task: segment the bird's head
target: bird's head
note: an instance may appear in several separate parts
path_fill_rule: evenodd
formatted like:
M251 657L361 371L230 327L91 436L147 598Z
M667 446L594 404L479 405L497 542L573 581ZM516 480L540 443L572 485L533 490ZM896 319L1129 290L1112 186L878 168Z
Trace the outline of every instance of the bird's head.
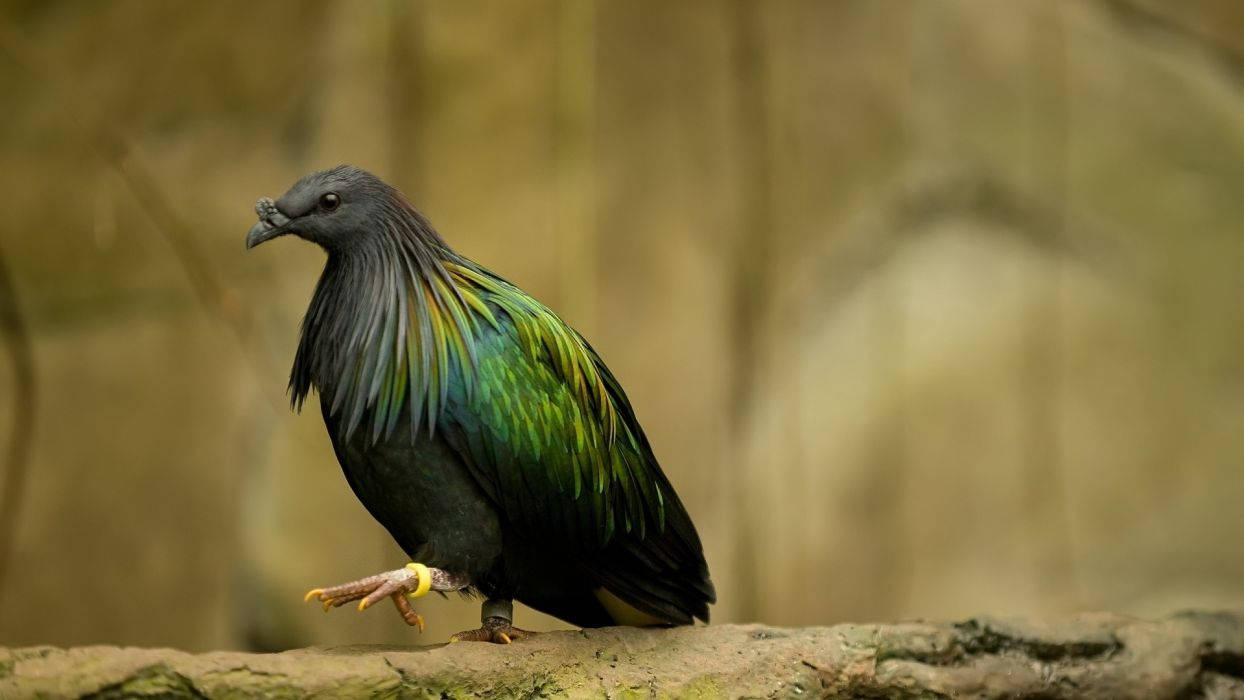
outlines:
M319 245L331 253L348 250L374 234L375 222L401 197L393 189L373 175L359 168L345 165L304 176L275 202L267 197L259 199L255 206L259 221L248 233L245 243L248 249L285 234L293 234Z

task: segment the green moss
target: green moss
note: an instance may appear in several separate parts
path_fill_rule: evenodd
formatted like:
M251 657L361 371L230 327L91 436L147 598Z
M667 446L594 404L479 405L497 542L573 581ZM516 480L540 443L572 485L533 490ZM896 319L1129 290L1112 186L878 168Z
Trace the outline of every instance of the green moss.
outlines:
M646 687L634 688L636 687L629 687L625 688L616 688L603 694L610 698L617 698L620 700L639 700L651 697L651 691Z
M82 696L91 700L109 700L127 698L206 698L186 677L161 664L141 669L118 683L107 686L94 693Z
M675 692L669 693L670 697L683 698L691 700L710 699L725 697L729 695L712 676L706 674L694 678Z
M394 668L399 674L401 681L391 693L381 693L378 697L390 697L402 700L455 700L476 699L482 697L512 699L523 699L565 696L566 691L562 683L552 675L545 673L514 675L502 678L484 676L477 678L417 679L398 668ZM377 695L369 694L371 698Z
M258 696L279 700L285 698L297 698L305 695L299 689L292 685L285 674L260 672L243 666L216 673L207 674L199 679L199 684L210 697L225 700L232 698L248 698Z

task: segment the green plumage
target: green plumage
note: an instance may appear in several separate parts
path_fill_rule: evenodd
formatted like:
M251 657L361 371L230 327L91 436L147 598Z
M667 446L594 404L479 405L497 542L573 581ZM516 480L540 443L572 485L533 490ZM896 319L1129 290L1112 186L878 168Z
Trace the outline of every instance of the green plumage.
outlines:
M550 493L577 503L577 517L557 524L589 542L605 543L618 529L643 535L649 519L664 527L663 495L629 420L620 420L618 401L629 418L630 410L607 369L583 338L556 315L517 287L467 261L444 262L448 285L438 276L431 284L415 279L396 287L406 294L369 321L369 335L380 341L359 355L354 377L334 399L334 411L353 407L344 426L347 439L365 418L372 443L392 433L406 400L412 403L411 421L434 436L445 409L453 405L460 424L477 424L465 431L477 463L494 465L498 491L514 511L530 514L529 525L536 527L543 523L541 508Z
M468 442L482 460L492 444L492 461L510 468L498 470L507 477L504 494L556 493L559 501L574 499L579 517L564 523L564 528L589 542L604 543L617 528L643 536L649 514L658 527L664 527L663 494L629 421L631 409L617 393L616 382L587 343L554 314L519 289L484 272L467 268L453 268L486 305L500 308L512 324L513 331L493 334L479 348L478 389L468 401L468 414L483 417L479 431ZM519 502L521 495L511 505L526 510Z

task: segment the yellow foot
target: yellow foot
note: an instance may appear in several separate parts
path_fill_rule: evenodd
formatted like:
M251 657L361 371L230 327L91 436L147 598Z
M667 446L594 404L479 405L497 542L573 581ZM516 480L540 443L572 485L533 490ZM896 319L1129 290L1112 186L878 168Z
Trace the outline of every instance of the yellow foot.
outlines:
M316 599L321 602L325 611L358 600L358 610L364 610L385 597L390 598L406 623L423 631L424 619L412 609L407 597L419 597L426 594L432 587L433 577L428 568L422 564L412 563L401 569L386 572L337 586L311 589L304 597L304 601Z
M474 641L491 642L501 644L509 644L514 641L532 637L537 633L513 627L508 621L501 618L488 618L480 628L462 632L452 635L449 639L450 643L462 641Z

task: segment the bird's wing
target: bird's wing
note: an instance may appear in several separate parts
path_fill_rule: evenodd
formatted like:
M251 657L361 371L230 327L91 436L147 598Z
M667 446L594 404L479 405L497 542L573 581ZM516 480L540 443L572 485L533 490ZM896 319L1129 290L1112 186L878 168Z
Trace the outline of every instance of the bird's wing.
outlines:
M482 315L475 345L477 360L473 381L454 384L439 427L451 442L460 445L475 476L511 524L527 535L581 556L615 594L671 621L690 621L690 615L705 617L713 594L699 540L688 515L661 470L618 382L586 341L550 311L509 283L479 269L454 267L451 271L481 303L470 306ZM669 578L668 589L655 596L635 579L652 576Z

